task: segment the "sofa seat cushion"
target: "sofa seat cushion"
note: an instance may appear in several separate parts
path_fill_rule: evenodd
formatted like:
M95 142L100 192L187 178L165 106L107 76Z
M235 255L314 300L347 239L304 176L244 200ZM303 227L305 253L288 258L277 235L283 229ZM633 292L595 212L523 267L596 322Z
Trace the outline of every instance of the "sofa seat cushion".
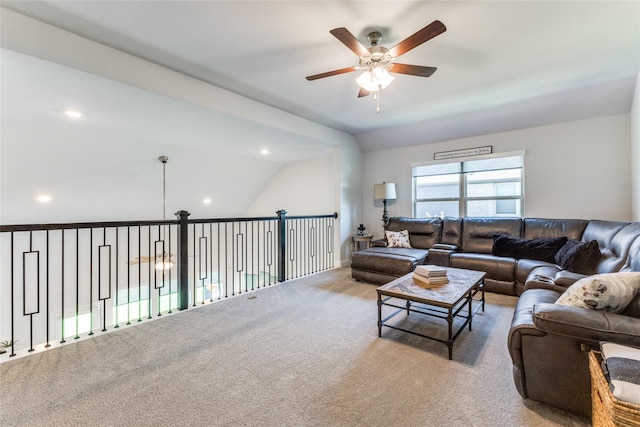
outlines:
M356 269L375 272L381 272L385 274L399 277L413 271L416 265L423 264L427 256L428 251L424 249L404 248L373 247L365 250L353 253L351 257L351 268Z
M498 257L488 254L469 253L460 252L456 253L451 253L450 262L451 267L482 271L486 272L486 278L498 281L514 283L515 277L515 271L516 259L508 257Z

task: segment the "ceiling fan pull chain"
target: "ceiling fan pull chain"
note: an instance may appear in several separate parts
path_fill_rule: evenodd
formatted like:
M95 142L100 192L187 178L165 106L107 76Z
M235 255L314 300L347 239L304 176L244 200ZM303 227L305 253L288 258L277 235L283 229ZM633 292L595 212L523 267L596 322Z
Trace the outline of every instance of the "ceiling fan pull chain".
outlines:
M379 97L381 91L379 90L378 90L374 92L374 98L376 101L376 112L378 113L380 112Z

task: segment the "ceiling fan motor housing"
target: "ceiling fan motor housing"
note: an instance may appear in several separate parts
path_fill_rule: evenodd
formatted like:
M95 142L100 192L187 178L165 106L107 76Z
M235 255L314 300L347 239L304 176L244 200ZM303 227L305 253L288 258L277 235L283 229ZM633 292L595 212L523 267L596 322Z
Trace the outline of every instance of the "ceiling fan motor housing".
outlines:
M374 46L378 44L382 37L382 35L380 32L374 31L376 32L372 32L367 35L367 39L372 46Z

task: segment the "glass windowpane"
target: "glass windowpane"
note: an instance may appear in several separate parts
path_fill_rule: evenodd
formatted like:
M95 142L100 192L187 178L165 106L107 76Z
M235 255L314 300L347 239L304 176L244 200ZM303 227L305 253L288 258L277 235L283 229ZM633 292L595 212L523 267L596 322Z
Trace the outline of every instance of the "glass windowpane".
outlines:
M459 198L460 180L460 174L454 175L443 175L415 178L416 184L416 199L430 199L453 198Z
M459 211L459 202L457 201L441 201L421 202L417 202L415 216L417 218L423 218L447 216L452 216L456 217L460 216Z
M489 199L490 200L471 200L467 201L467 211L466 216L471 217L501 217L499 216L517 217L521 216L521 212L519 200L514 199L510 200L501 200L501 201ZM511 201L511 205L507 204Z

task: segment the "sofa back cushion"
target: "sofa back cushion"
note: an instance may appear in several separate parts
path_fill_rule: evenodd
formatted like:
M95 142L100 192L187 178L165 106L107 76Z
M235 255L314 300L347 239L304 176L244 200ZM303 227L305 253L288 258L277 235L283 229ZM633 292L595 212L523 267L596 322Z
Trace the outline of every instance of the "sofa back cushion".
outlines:
M462 242L461 247L463 252L471 252L483 254L491 254L493 246L493 235L500 234L516 237L521 237L522 220L519 218L470 218L463 218L462 229Z
M431 248L434 244L439 243L442 229L442 220L439 218L419 218L397 217L392 217L385 228L386 230L399 232L405 230L409 232L409 240L412 248L427 249Z
M458 217L445 217L443 220L443 226L442 230L441 243L455 246L460 247L462 238L462 218Z
M606 273L619 271L625 261L626 257L621 258L612 251L612 242L614 238L619 232L630 224L629 222L595 220L591 220L587 225L581 239L584 243L593 240L597 241L602 255L597 267L596 273Z
M640 223L631 223L616 233L607 247L601 248L602 256L600 262L600 270L605 270L613 272L618 271L625 266L629 256L632 245L638 238L640 235ZM639 265L636 271L640 271L640 263Z
M530 240L532 239L545 238L566 237L570 240L572 239L579 240L583 234L588 222L587 220L577 219L556 219L534 218L525 218L523 221L523 238Z

